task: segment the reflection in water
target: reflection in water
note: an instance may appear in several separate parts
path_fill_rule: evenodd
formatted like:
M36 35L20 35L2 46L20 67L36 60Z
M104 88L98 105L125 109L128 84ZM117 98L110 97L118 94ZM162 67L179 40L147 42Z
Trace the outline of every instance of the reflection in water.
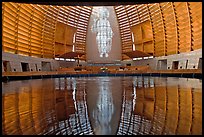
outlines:
M156 135L165 134L202 134L202 95L201 88L202 84L198 79L168 78L141 77L140 77L133 77L133 83L128 86L126 84L123 96L122 112L119 129L117 134L119 135L132 134L136 135L151 134L158 134ZM136 99L135 96L135 91L131 89L136 89ZM135 105L130 103L135 101Z
M93 128L93 131L95 135L99 135L103 134L104 135L115 135L117 131L119 123L120 118L122 99L121 101L122 95L122 89L121 80L120 78L108 77L93 77L86 79L87 83L86 82L87 88L87 101L89 116L90 122Z
M201 88L203 80L183 78L138 77L91 77L89 78L60 78L52 79L32 80L14 81L6 83L2 83L2 128L3 134L21 135L28 134L28 135L37 134L72 135L95 134L113 134L122 135L131 134L135 135L148 134L202 134L202 93Z
M102 135L106 134L110 134L111 132L111 128L110 124L114 110L113 100L112 96L112 92L110 91L108 83L105 81L101 80L101 82L99 84L99 96L97 100L97 105L96 103L97 108L93 111L93 116L94 120L95 130L94 129L95 134L102 134Z
M13 134L18 135L25 134L29 135L36 134L44 134L67 135L74 134L72 135L81 134L93 134L93 133L88 117L87 107L86 100L86 91L84 83L77 83L75 80L63 78L57 79L52 79L16 81L3 84L3 134Z

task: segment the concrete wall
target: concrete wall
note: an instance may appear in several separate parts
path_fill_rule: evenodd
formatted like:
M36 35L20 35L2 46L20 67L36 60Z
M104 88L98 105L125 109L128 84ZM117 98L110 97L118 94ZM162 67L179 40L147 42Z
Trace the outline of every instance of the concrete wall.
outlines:
M42 65L42 71L51 71L51 63L49 62L44 62L43 60Z
M194 69L198 69L199 59L200 58L202 58L202 49L198 49L200 50L197 50L189 52L183 53L172 55L159 57L155 58L157 60L157 64L159 59L160 60L167 59L167 69L172 69L172 65L173 61L179 61L178 69ZM186 67L186 63L188 59L188 61L187 68ZM194 67L195 65L195 68Z
M149 59L138 60L134 61L131 60L127 61L121 61L121 65L124 66L126 66L126 64L131 64L131 66L144 66L149 64L150 68L154 70L161 69L161 68L164 69L166 68L158 67L159 65L160 67L159 60L167 60L167 68L165 69L172 69L172 65L173 61L179 61L178 69L186 69L186 63L188 59L187 69L198 69L199 62L199 58L202 58L202 49L200 49L198 50L192 51L190 52L173 55L158 57L153 58ZM57 70L60 67L72 67L77 65L77 62L57 61L53 59L37 58L33 57L25 56L14 54L3 52L2 53L2 72L4 72L3 65L3 61L9 61L10 63L11 70L13 73L15 68L16 70L16 72L22 72L21 62L28 63L30 71L36 71L36 66L37 64L38 71L42 71L42 61L49 62L51 63L51 71ZM82 61L78 63L83 65L81 66L86 66L87 64L86 62Z
M154 70L156 67L156 59L154 58L150 58L152 59L144 59L146 60L142 59L144 60L132 61L134 62L133 65L136 66L144 66L149 64L149 67Z
M127 61L123 61L120 63L124 66L126 66L126 64L131 64L131 66L144 66L149 65L149 66L151 69L155 69L156 68L156 64L157 60L154 58L150 58L152 59L145 59L133 61L131 60Z
M76 67L77 65L77 61L74 61L72 62L59 60L58 63L59 61L59 67L65 68L72 67ZM83 66L86 66L88 64L84 61L79 61L79 64Z
M57 69L58 67L59 69L59 63L55 60L53 59L39 58L27 56L17 55L18 54L7 53L2 51L2 72L4 72L3 65L3 61L8 61L10 62L11 70L12 72L16 72L13 70L15 69L17 73L18 72L22 72L21 62L26 63L28 63L30 72L31 70L32 68L32 71L42 71L42 61L49 62L51 63L51 71L53 71ZM36 66L37 64L37 69L39 70L36 70Z
M199 59L200 58L202 58L202 49L201 49L193 51L184 53L182 53L173 55L157 57L149 59L145 59L133 61L132 60L126 61L122 61L123 66L124 66L129 63L130 64L133 66L149 65L151 69L156 70L172 69L172 65L173 61L179 61L178 69L194 69L198 69ZM164 66L163 62L160 62L160 60L167 60L166 68L164 68ZM187 68L186 67L186 63L188 59L188 61Z
M59 63L59 67L60 67L64 68L77 66L77 62L73 62L63 61L58 61Z

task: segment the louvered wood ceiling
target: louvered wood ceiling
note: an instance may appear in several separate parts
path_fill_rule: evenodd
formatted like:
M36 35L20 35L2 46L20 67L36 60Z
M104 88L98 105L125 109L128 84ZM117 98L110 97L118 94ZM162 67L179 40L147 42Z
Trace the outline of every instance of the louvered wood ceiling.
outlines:
M133 44L135 45L135 49L143 52L150 53L155 56L165 56L174 54L178 54L183 52L187 52L202 48L202 2L164 2L160 3L128 3L131 5L121 5L124 3L120 3L114 6L120 29L122 48L122 60L131 59L124 54L127 52L132 51ZM30 4L7 2L2 2L2 27L3 31L2 36L2 47L3 51L30 56L34 56L46 58L54 58L56 53L57 45L62 45L65 47L62 51L69 51L70 49L69 44L61 42L62 43L56 42L55 35L57 23L61 23L72 27L76 29L75 51L82 52L86 52L86 37L89 19L93 8L93 3L88 4L82 3L77 3L87 6L64 6L59 4L45 5L30 3ZM133 32L135 41L132 40L132 34ZM110 6L111 2L106 4ZM65 37L64 41L68 41Z

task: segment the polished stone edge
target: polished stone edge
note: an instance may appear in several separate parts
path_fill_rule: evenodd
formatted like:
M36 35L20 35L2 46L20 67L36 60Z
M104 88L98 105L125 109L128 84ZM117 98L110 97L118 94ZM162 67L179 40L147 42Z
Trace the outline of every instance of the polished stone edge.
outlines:
M2 76L2 82L6 82L16 80L21 80L38 79L53 78L70 77L95 77L112 76L112 77L119 76L124 76L122 77L129 76L145 76L162 77L174 77L193 78L202 79L202 72L201 74L197 73L192 73L188 74L182 73L178 73L174 74L170 73L133 73L135 74L129 73L112 74L108 73L99 73L97 74L64 74L48 75L41 75L25 76Z

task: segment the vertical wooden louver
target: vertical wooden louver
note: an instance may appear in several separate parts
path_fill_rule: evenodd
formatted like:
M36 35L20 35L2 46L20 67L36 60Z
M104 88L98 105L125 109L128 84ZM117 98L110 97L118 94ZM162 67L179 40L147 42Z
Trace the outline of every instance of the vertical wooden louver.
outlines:
M78 8L80 12L78 20L78 22L76 36L76 51L83 52L87 51L86 50L86 37L88 26L89 18L91 14L92 8L85 6L82 7L78 6ZM84 56L83 58L85 59L86 57Z
M190 50L194 50L202 48L202 3L198 2L188 2L188 10L190 18L191 32L192 37L191 37L192 39L191 43L192 49Z
M2 9L3 16L2 17L3 20L2 25L2 45L4 51L12 53L16 53L17 49L17 16L18 12L17 11L17 4L11 3L2 3L3 8Z
M2 47L3 51L18 54L29 56L33 56L45 58L55 58L55 37L57 22L60 22L68 26L76 28L76 36L75 51L85 52L86 40L86 35L88 24L89 18L91 13L92 7L82 6L83 7L77 6L56 6L48 5L28 4L8 2L2 2L2 15L3 19L2 26L3 31L2 38L2 42L3 46Z
M122 59L124 60L130 58L124 54L123 53L128 52L126 51L131 51L132 49L132 41L130 28L128 20L127 14L125 10L124 6L117 6L116 8L115 6L116 15L118 19L119 28L120 28L121 37L122 49Z
M160 2L162 3L141 4L121 6L115 6L116 14L118 18L121 36L122 40L124 39L131 42L131 39L127 39L124 35L124 30L126 35L131 35L134 29L130 32L128 27L132 28L142 26L144 22L149 21L152 28L152 36L153 40L151 44L146 45L146 48L153 47L152 50L153 55L157 57L161 56L165 56L175 54L192 51L198 49L202 48L202 2ZM144 50L145 46L145 43L136 40L143 36L143 30L138 29L138 31L135 31L136 50L140 50L146 52L148 52ZM121 46L123 50L122 53L124 53L132 49L132 44L124 44L124 41ZM123 28L123 24L127 27L125 31ZM123 57L123 60L129 58ZM126 24L121 22L126 22Z
M29 55L39 57L43 57L42 46L42 40L44 21L43 21L45 13L43 12L45 12L42 8L44 7L40 6L42 7L35 5L37 6L33 5L32 4L33 8L33 16L31 32L31 54Z

